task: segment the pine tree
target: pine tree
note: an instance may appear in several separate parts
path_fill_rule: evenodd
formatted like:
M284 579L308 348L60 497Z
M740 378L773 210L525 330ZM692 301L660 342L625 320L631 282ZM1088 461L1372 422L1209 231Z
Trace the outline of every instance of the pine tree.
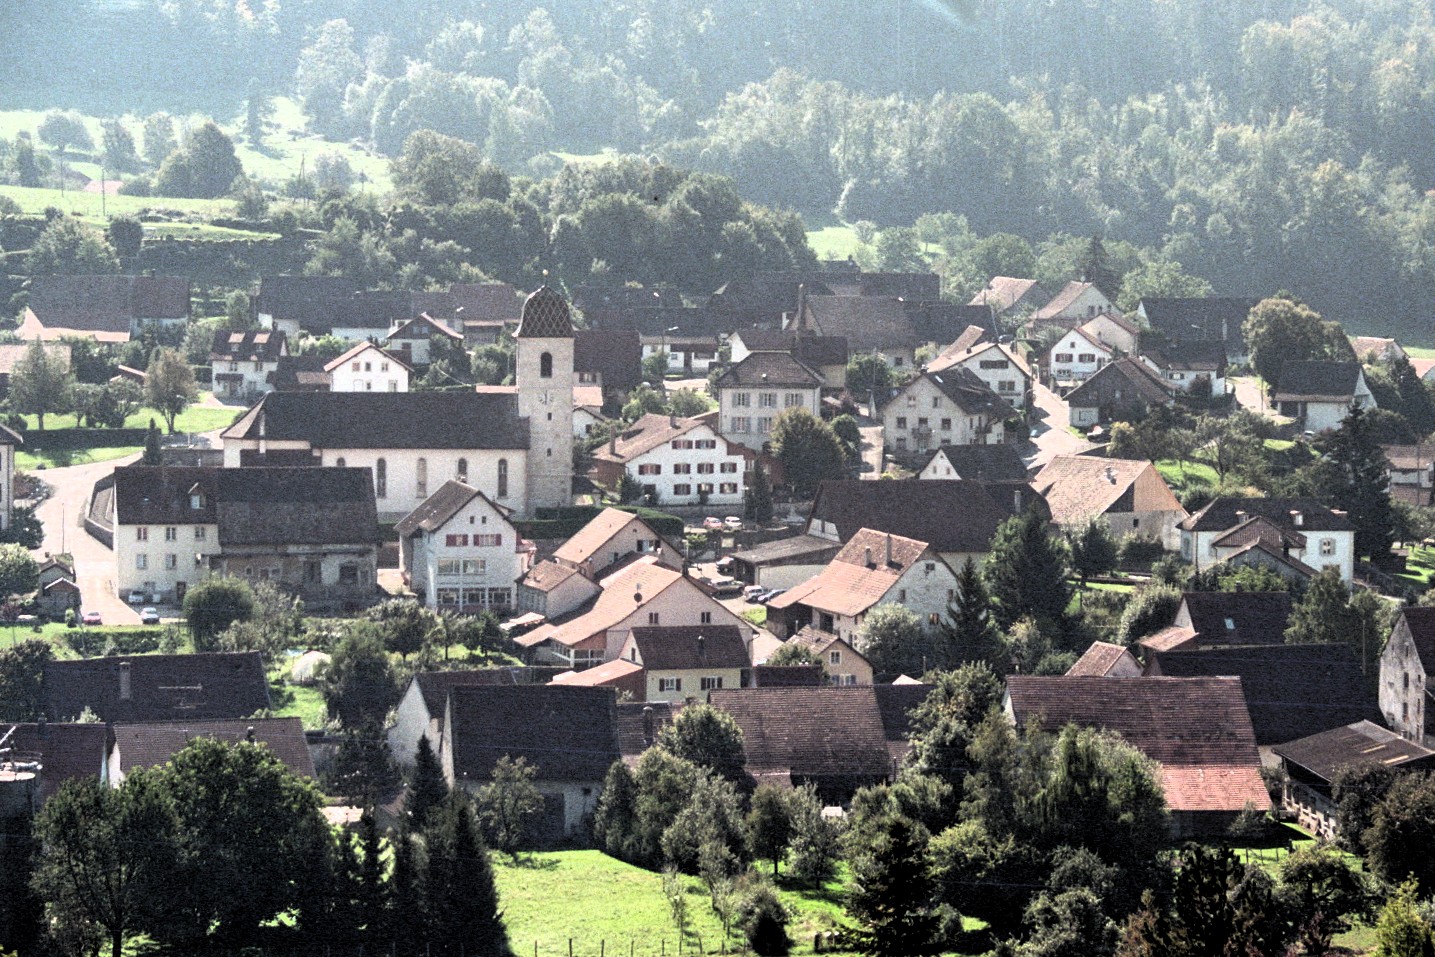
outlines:
M405 826L392 836L393 852L393 865L388 887L388 900L384 915L385 940L401 954L422 952L418 946L424 938L426 923L425 888L421 878L422 870L413 834Z
M377 940L383 929L384 895L382 846L379 832L372 808L366 808L359 822L360 860L358 894L357 899L365 929L365 939Z
M1414 881L1407 881L1400 886L1395 894L1381 910L1375 930L1377 940L1376 957L1435 957L1435 943L1432 939L1432 930L1428 922L1422 917L1418 905L1418 887Z
M621 759L613 763L608 771L595 813L593 827L595 842L609 855L631 863L636 862L636 851L634 834L637 796L632 773Z
M418 742L414 769L405 806L410 826L416 831L421 830L427 825L432 811L443 804L449 794L449 788L441 767L426 735L422 735Z
M943 640L937 643L938 665L942 670L951 670L966 662L977 661L985 662L998 671L1002 671L1003 658L1001 636L992 618L991 599L974 560L969 556L959 571L955 598L948 610L948 618L942 622Z
M1332 468L1333 481L1326 494L1331 507L1346 510L1355 529L1355 550L1357 555L1378 558L1387 554L1394 539L1394 517L1384 454L1371 432L1362 408L1354 407L1338 429L1325 436L1319 444Z
M854 883L848 899L848 910L862 925L855 935L859 952L877 957L907 957L930 952L938 921L930 908L934 887L926 862L926 832L918 825L902 815L893 815L884 822L869 850L855 863L853 871Z
M465 793L453 792L425 831L428 857L426 890L429 936L436 952L473 954L478 957L503 954L508 946L498 910L498 899L487 848L483 843L472 804Z
M998 624L1007 629L1020 617L1029 615L1045 626L1061 627L1065 622L1071 591L1066 579L1067 571L1066 559L1060 544L1048 534L1046 520L1034 509L1029 509L1021 515L1010 518L1000 526L994 538L983 573L995 605Z

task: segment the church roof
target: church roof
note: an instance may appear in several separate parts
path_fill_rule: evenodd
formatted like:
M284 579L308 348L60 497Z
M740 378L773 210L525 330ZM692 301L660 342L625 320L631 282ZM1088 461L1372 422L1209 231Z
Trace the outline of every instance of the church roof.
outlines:
M521 338L572 338L574 334L568 305L561 295L550 287L544 285L531 294L524 302L520 322L515 336Z

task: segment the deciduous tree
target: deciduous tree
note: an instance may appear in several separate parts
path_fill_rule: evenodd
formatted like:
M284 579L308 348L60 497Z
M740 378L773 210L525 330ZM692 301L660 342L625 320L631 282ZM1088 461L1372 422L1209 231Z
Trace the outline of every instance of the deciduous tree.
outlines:
M151 355L147 369L144 385L145 404L164 416L169 434L175 434L175 419L188 407L199 400L199 390L193 370L177 350L159 346Z

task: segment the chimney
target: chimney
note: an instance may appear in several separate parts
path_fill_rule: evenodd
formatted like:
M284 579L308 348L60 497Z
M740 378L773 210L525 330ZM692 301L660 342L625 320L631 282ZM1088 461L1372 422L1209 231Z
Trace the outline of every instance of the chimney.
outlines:
M1106 479L1110 484L1115 485L1116 483L1116 479L1113 467L1107 466L1105 469L1105 475Z
M678 426L678 417L674 414L669 415L670 424L670 428L676 429Z
M797 314L793 326L797 331L803 329L807 293L805 283L800 283L798 287Z
M1290 514L1293 526L1300 527L1304 525L1304 515L1302 511L1298 510L1291 510Z
M1248 517L1248 513L1244 510L1235 510L1235 517L1238 524L1244 523Z
M1022 494L1020 488L1013 488L1013 511L1019 513L1023 511Z
M696 650L699 661L705 661L705 639L703 635L699 634L696 638Z
M131 700L131 665L129 661L119 663L119 697L121 701L127 701Z
M886 565L890 567L893 563L893 545L892 536L889 532L886 537Z
M616 455L616 445L617 435L616 431L610 434L608 445L608 448L610 455Z
M652 706L650 705L644 707L642 712L643 722L643 736L645 746L651 746L654 741L654 714Z
M864 549L864 566L871 569L874 565L873 561L872 550L869 546Z
M246 728L246 734L245 736L246 742L251 744L255 743L255 728L251 725Z

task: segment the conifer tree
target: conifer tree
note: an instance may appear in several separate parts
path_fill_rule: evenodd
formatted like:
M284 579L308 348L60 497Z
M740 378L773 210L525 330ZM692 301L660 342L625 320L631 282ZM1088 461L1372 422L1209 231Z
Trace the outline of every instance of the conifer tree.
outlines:
M1063 547L1048 534L1046 520L1034 509L1028 509L1023 514L1010 518L1000 526L994 538L983 573L995 605L998 624L1008 629L1018 618L1029 615L1045 626L1061 627L1065 622L1071 591L1066 579L1067 565Z
M966 662L982 661L1000 672L1003 658L1001 636L992 617L991 599L974 560L968 556L959 572L955 597L942 624L943 640L937 643L938 666L945 670L951 670Z
M749 483L744 496L745 517L760 524L764 524L772 520L773 512L772 490L768 475L760 459L754 461L754 465L750 475Z
M927 839L925 829L904 816L894 814L884 821L870 849L855 863L853 871L854 883L848 899L848 910L861 924L854 936L859 952L877 957L906 957L930 952L938 921L930 908L934 887L925 859Z
M1330 466L1332 484L1327 490L1327 498L1332 507L1345 510L1355 528L1355 550L1357 555L1376 558L1387 554L1394 539L1394 514L1391 502L1385 457L1362 409L1354 407L1338 429L1324 437L1319 444Z
M431 811L442 805L449 795L449 788L427 736L423 734L418 741L415 766L405 807L410 825L415 831L421 830L427 825Z
M506 939L498 910L498 900L488 850L482 840L472 803L465 793L453 792L426 829L427 856L426 887L428 938L434 953L476 955L500 955L507 951Z
M155 420L151 418L147 429L144 447L140 464L148 466L157 466L162 465L161 436Z

